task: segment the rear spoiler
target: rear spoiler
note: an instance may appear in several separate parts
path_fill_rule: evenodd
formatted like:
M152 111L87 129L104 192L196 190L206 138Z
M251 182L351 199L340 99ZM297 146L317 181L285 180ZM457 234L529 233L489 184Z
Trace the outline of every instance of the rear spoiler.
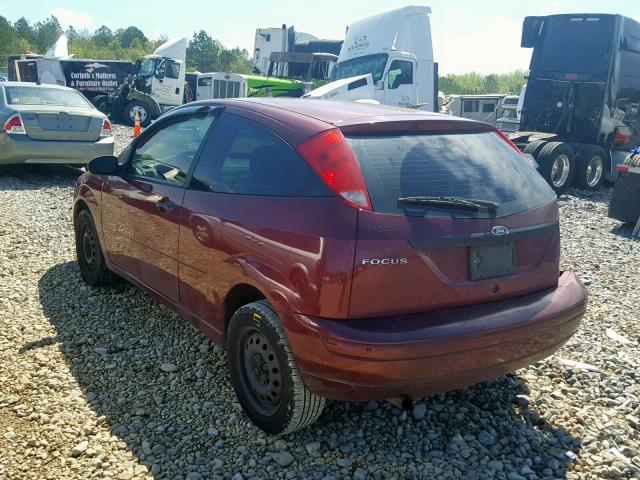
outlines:
M423 119L414 119L398 120L391 117L386 117L377 122L374 118L368 123L362 123L343 125L339 126L340 130L346 135L357 135L378 134L401 133L407 134L422 133L466 133L475 132L479 133L496 131L495 127L487 123L472 121L443 118Z

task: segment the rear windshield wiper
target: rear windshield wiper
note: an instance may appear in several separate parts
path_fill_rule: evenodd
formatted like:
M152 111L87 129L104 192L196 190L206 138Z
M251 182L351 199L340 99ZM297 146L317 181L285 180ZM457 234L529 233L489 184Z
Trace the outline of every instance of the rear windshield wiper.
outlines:
M467 209L477 210L486 209L490 211L495 211L500 205L496 202L485 200L469 199L458 197L430 196L411 196L407 197L402 197L398 198L398 203L422 205L443 206L450 206Z

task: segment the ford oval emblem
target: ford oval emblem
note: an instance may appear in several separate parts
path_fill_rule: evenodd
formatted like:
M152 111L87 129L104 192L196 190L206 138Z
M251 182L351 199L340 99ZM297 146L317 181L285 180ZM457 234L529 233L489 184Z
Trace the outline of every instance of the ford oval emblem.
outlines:
M509 230L507 227L503 226L495 226L491 229L491 233L495 236L504 236L508 234L509 234Z

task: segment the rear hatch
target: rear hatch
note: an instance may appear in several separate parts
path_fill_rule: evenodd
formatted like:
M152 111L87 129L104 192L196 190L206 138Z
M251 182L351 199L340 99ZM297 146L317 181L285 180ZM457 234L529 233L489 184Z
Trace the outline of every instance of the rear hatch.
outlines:
M473 122L459 122L430 120L413 132L366 131L366 126L343 127L343 132L360 165L371 201L372 211L359 209L355 262L350 305L350 317L375 317L434 310L499 300L555 286L558 280L559 250L558 208L555 195L543 179L516 150L485 125Z
M98 141L103 121L103 117L98 111L87 108L74 108L54 106L31 106L29 107L12 107L15 111L20 112L27 135L32 139L37 140L70 141Z

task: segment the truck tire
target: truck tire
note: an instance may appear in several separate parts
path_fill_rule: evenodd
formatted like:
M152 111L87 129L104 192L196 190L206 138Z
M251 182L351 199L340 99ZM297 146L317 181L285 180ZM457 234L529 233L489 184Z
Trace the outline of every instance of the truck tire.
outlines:
M573 152L569 146L565 143L559 142L548 142L542 149L538 155L537 160L539 167L539 171L559 197L570 187L574 171L574 157Z
M110 106L109 97L106 95L98 95L92 99L92 102L99 111L108 115L110 112Z
M528 144L523 151L523 153L527 154L531 154L537 162L537 157L540 152L546 143L544 140L537 140Z
M576 187L589 190L595 190L599 188L603 181L607 162L607 155L604 149L597 145L581 145L577 150L575 156L575 166L574 183Z
M140 123L143 128L149 125L152 119L152 110L146 103L139 101L135 100L128 103L125 108L124 113L124 118L127 123L132 127L135 123L135 118L136 112L140 117Z
M244 305L234 313L229 324L226 343L231 380L239 401L248 417L261 429L272 434L284 434L298 430L314 422L322 413L326 400L308 390L301 378L287 339L278 317L267 301L263 300Z

